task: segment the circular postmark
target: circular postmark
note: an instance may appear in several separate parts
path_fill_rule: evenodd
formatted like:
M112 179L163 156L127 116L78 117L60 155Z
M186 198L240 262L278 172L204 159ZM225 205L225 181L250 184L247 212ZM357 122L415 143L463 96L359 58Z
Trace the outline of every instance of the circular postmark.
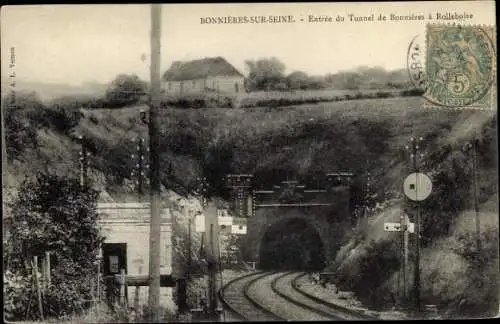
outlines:
M494 80L494 69L495 51L493 42L487 31L478 26L437 25L428 28L426 52L426 63L424 76L425 92L423 96L426 100L436 105L448 107L463 107L471 105L482 99L488 92Z
M410 80L414 88L424 93L426 89L425 59L425 40L420 35L416 35L411 41L408 47L407 56L407 69Z

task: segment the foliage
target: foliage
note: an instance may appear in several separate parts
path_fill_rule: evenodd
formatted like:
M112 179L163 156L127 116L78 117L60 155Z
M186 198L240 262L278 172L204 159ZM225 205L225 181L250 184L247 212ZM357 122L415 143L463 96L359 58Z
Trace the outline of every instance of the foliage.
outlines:
M224 108L230 108L234 106L234 98L231 96L225 94L221 94L213 92L206 92L204 93L188 94L180 96L166 96L162 99L161 106L164 108L168 107L185 108L191 108L195 109L204 108L213 108L217 107Z
M82 117L80 108L85 107L79 98L67 97L62 97L45 104L41 101L37 94L33 92L20 92L9 94L2 102L5 108L6 142L8 159L12 160L18 157L27 150L39 148L38 130L45 128L50 128L64 135L69 135L72 129L78 125Z
M34 149L38 147L38 141L37 130L44 125L43 114L44 107L41 101L35 93L16 93L12 92L2 100L2 105L5 112L5 121L6 133L5 131L6 141L7 157L11 160L17 158L25 149Z
M300 71L296 71L291 73L286 77L288 88L294 90L298 89L305 90L309 88L310 79L307 73Z
M286 67L280 60L274 57L269 58L265 58L257 60L248 60L244 62L249 70L249 74L247 80L247 87L249 91L258 90L276 90L286 88L286 84L284 72Z
M97 225L97 215L96 211L97 197L97 192L87 187L81 187L77 180L63 178L52 175L37 174L33 179L28 178L21 184L17 198L12 202L12 224L6 250L9 262L8 267L15 276L23 277L25 284L5 297L17 306L10 312L16 316L20 316L22 309L27 310L33 294L30 284L29 271L26 267L25 262L29 262L33 256L42 256L47 251L51 251L51 270L52 284L46 293L44 306L47 312L56 316L61 316L80 311L87 307L90 296L90 288L89 284L95 273L93 273L96 250L103 239L100 234ZM37 308L33 307L27 317L36 316Z
M105 95L106 105L111 108L115 108L133 104L137 103L146 93L147 89L147 83L139 79L138 75L132 75L120 74L111 82L107 90Z
M410 81L406 70L403 69L388 71L381 67L372 67L362 66L360 67L346 71L341 71L333 74L331 73L325 75L324 80L327 87L333 87L339 89L347 89L351 90L364 89L384 89L388 88L393 89L399 89L408 88L410 85Z
M395 242L387 240L377 242L372 240L363 245L361 255L348 266L341 267L336 273L335 283L340 289L354 292L360 299L376 308L384 306L384 300L380 298L379 289L381 289L385 281L389 279L392 273L400 268L399 248Z
M481 244L480 250L477 249L477 233L469 232L459 235L456 239L453 249L457 254L463 257L466 261L468 266L466 270L467 286L463 291L464 295L462 300L458 298L451 302L460 315L471 316L493 316L497 314L499 285L498 263L499 259L498 253L499 235L498 228L488 227L481 232L480 240Z

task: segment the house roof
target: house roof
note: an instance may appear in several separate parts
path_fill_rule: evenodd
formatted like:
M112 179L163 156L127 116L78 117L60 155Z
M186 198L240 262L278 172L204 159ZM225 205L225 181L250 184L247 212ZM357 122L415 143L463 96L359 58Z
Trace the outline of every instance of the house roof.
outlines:
M163 74L163 81L176 81L200 79L215 76L239 76L244 77L235 67L222 57L217 57L213 58L207 58L185 62L177 61L172 63L171 67Z

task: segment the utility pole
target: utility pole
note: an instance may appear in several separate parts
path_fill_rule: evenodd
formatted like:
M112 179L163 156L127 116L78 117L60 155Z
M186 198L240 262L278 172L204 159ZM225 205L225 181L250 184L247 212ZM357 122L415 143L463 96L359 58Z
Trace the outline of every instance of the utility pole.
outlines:
M87 151L87 147L85 139L83 136L79 136L79 140L81 145L81 149L79 153L80 169L80 184L82 187L88 185L88 158L91 154Z
M470 156L472 161L473 189L473 195L475 215L476 239L477 253L481 250L480 224L479 211L478 174L477 152L478 144L478 140L476 136L471 142L468 142L464 148L464 151Z
M217 273L219 270L219 229L217 211L214 205L210 203L205 213L205 229L207 233L207 238L208 246L206 250L206 257L209 275L208 276L208 316L211 321L219 321L220 317L220 309L218 308L216 290L217 292L216 279Z
M151 4L151 51L150 80L151 86L150 91L149 128L150 150L150 163L151 169L150 176L151 216L150 224L149 267L149 306L152 313L152 320L159 323L160 317L160 265L161 233L161 222L160 205L161 207L160 192L161 188L160 183L159 135L159 123L158 118L160 103L160 68L161 46L161 4Z
M421 237L420 239L421 227L420 202L416 200L416 215L415 219L416 247L415 261L414 272L414 293L416 310L419 312L421 311L420 298L421 282L420 284L420 263ZM415 182L415 188L416 196L419 196L418 192L419 178L418 180L419 172L419 167L418 162L417 153L421 148L421 144L419 145L423 140L423 138L419 136L418 140L412 136L409 149L411 150L411 155L413 171L416 173L417 178ZM423 154L420 154L420 157L423 157Z
M402 274L403 296L403 302L406 303L409 294L408 293L408 265L409 251L408 247L409 241L409 231L408 233L409 220L407 215L403 214L401 217L402 232L403 248L403 268Z

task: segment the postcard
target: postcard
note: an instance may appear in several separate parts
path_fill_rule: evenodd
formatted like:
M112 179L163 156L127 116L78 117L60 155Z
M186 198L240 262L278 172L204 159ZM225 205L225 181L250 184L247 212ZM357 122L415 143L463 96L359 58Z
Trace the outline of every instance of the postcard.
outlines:
M10 5L1 7L3 240L4 260L4 317L5 321L139 322L391 320L493 318L499 315L499 243L496 7L493 1L408 1L394 2Z

